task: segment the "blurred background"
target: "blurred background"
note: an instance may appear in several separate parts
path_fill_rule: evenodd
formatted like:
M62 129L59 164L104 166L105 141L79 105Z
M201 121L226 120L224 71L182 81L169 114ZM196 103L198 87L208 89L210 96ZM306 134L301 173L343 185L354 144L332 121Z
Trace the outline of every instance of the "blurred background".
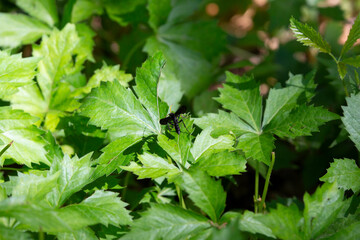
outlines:
M318 85L316 95L311 104L321 105L336 113L342 115L341 105L345 105L345 94L334 62L329 56L304 46L296 41L289 27L289 20L291 16L314 27L331 45L334 55L339 55L353 22L360 10L360 0L213 0L209 1L191 0L174 0L167 6L168 1L158 0L58 0L55 5L59 18L54 27L61 29L68 22L75 23L79 26L90 26L94 42L93 61L86 61L82 72L87 80L104 64L111 65L119 64L121 69L134 76L137 70L148 56L158 51L162 51L167 59L167 65L162 83L162 96L174 110L181 105L185 105L193 117L198 117L211 112L217 112L221 106L212 98L218 95L217 89L225 82L225 70L241 75L246 74L253 75L261 84L261 93L265 99L269 89L278 83L284 84L290 74L306 74L312 70L317 69L315 81ZM325 174L330 162L335 158L346 158L359 159L358 153L338 120L321 127L319 132L310 137L301 137L294 140L284 139L276 139L276 161L269 191L269 200L277 200L294 197L301 198L306 191L312 193L319 183L318 178ZM236 177L226 179L223 183L228 193L227 208L232 208L253 209L253 199L248 196L253 196L254 172L248 166L248 172ZM81 157L96 146L101 149L102 140L80 136L78 127L68 129L67 133L59 139L60 143L72 147ZM22 1L0 0L0 12L23 13L18 3ZM21 51L24 57L31 56L32 44L23 44L12 49L13 53ZM128 194L149 185L147 180L131 181L133 185ZM354 79L359 72L352 68L349 77ZM360 48L357 46L352 49L351 55L359 54ZM6 23L0 23L0 28L6 28Z

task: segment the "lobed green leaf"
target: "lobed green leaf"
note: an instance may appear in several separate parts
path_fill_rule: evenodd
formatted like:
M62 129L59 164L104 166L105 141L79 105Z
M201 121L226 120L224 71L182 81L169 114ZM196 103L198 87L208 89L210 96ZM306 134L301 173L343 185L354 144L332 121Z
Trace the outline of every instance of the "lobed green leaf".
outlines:
M204 171L211 176L215 176L217 177L229 175L236 175L242 172L246 172L246 159L241 155L236 152L222 151L223 152L214 153L205 157L200 158L192 168L196 168L196 169Z
M342 56L351 49L351 48L357 40L358 39L360 38L360 15L358 15L354 22L350 31L347 39L341 51L340 57Z
M211 155L220 151L229 150L233 150L234 141L234 137L230 135L225 135L217 137L219 138L214 138L210 135L213 130L210 126L209 128L204 129L201 133L197 135L194 143L190 151L191 151L192 154L194 158L195 162L204 157L210 156Z
M306 24L303 24L292 17L290 20L290 28L293 32L298 41L302 43L306 46L314 47L315 48L322 52L327 53L331 53L331 48L329 44L324 40L318 32L317 32L311 27Z
M179 185L188 193L190 198L194 203L197 206L207 214L214 222L218 222L223 211L224 211L226 198L226 192L224 191L220 181L215 181L208 175L204 172L198 169L193 169L189 168L191 169L183 171L182 175L177 178L175 182Z
M300 106L288 112L281 114L276 115L271 121L265 128L264 131L273 133L280 137L287 137L294 138L300 136L310 136L312 132L317 132L319 131L318 127L326 122L340 118L337 114L331 112L321 107L308 106L304 105L300 105Z
M238 149L242 150L245 154L246 158L252 158L255 160L261 161L262 162L269 166L270 164L271 153L275 147L274 143L275 139L272 134L266 133L264 133L260 135L253 133L247 133L242 135L237 139L238 141L237 149Z
M43 34L49 34L51 30L47 25L38 20L28 16L21 14L0 13L0 46L5 47L16 47L22 44L28 44L33 43L40 38Z
M350 136L350 139L354 142L356 147L360 152L360 108L359 110L360 102L360 94L358 94L346 98L347 104L347 106L342 106L342 108L344 112L344 117L342 117L342 121L345 125L345 129L349 132Z
M50 172L58 172L61 174L57 180L57 184L53 188L51 193L47 199L52 206L61 207L69 197L76 192L80 190L86 185L90 183L89 179L92 174L94 170L91 167L91 158L92 152L80 158L76 157L71 158L66 154L62 160L63 161L54 161L50 169Z
M262 125L264 129L276 116L280 116L284 114L290 110L296 107L300 104L306 102L310 100L316 87L311 76L303 78L303 75L295 75L290 77L286 83L286 87L282 88L277 87L270 90L265 109Z
M150 209L143 213L141 217L132 224L130 232L120 239L122 240L139 239L147 239L152 240L161 239L178 240L190 237L191 236L210 227L208 219L203 216L188 210L168 204L151 204Z
M320 235L329 225L335 221L338 214L345 202L343 201L344 191L338 189L338 185L335 182L331 184L326 183L317 189L315 193L311 197L307 192L304 196L305 209L304 210L304 233L306 239L313 239Z
M245 122L255 130L253 131L259 132L261 131L262 105L262 97L260 96L259 85L260 84L256 83L253 77L240 76L227 72L226 84L224 84L224 88L219 88L220 97L216 98L215 99L222 104L224 108L230 110L238 116Z
M2 148L12 141L14 141L10 148L2 155L0 157L0 164L1 166L6 158L11 158L20 164L24 164L30 167L32 163L39 163L41 162L50 165L49 160L45 157L46 152L44 148L46 143L42 137L43 131L33 125L38 121L38 118L32 116L20 110L14 110L9 107L0 107L0 150Z
M58 22L58 16L57 11L56 4L55 0L16 0L16 5L18 6L31 16L40 20L46 23L50 26L52 26Z
M327 169L327 173L324 176L320 178L320 180L325 182L332 183L336 181L339 187L343 188L345 190L351 189L355 192L358 192L360 189L360 170L357 165L355 161L350 159L345 158L343 159L334 159L334 162L329 165L331 166Z
M147 178L151 178L153 179L164 176L168 178L172 178L175 175L180 173L179 169L177 168L171 163L156 155L147 153L143 153L145 154L139 155L139 159L140 161L143 165L142 166L134 162L130 162L132 163L128 166L126 166L120 167L123 169L127 171L133 172L135 174L139 176L139 179Z
M39 60L38 58L28 57L30 58L22 58L21 54L11 55L4 51L0 51L0 98L4 99L8 99L9 96L15 93L18 89L20 87L31 84L34 77L36 73L35 69Z

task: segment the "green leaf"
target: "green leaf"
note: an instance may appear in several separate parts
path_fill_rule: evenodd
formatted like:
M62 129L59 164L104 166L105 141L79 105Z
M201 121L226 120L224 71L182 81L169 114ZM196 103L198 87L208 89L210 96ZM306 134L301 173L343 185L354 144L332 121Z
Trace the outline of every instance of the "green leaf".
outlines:
M33 55L42 58L38 65L39 71L37 78L38 83L44 97L45 102L50 103L52 93L59 83L62 77L66 74L73 70L73 64L72 55L75 51L78 44L80 40L78 36L74 25L68 24L60 31L55 29L49 37L44 37L41 42L40 46L36 46L33 51Z
M165 117L168 111L168 106L159 97L158 88L158 84L161 74L162 69L165 64L165 59L161 53L157 53L152 57L147 60L142 66L142 67L137 69L135 81L136 85L134 88L140 102L147 110L151 117L153 121L153 125L160 129L159 120Z
M233 113L228 113L224 111L219 110L218 114L211 113L204 116L200 118L195 118L195 124L199 126L200 128L205 129L210 127L215 130L213 130L212 135L218 136L228 134L233 134L238 137L245 133L249 132L253 132L255 133L253 129L241 119Z
M308 79L301 76L303 75L295 75L290 77L286 84L287 86L283 88L274 88L270 90L268 98L266 104L262 126L264 127L271 122L274 117L280 116L280 117L297 106L299 104L306 101L312 97L316 86L314 84L312 78Z
M261 125L262 111L262 98L260 95L259 84L255 82L254 78L245 76L241 77L233 74L229 72L227 72L226 84L224 84L224 88L219 88L220 97L215 99L222 104L224 108L230 110L238 116L249 125L257 132L260 132Z
M0 224L0 239L9 240L28 240L32 239L30 234L22 231L17 230L12 228L8 228Z
M311 197L307 192L304 196L305 209L304 210L304 227L305 239L316 239L329 225L335 221L338 214L345 202L343 202L344 191L338 189L338 185L336 183L330 184L325 183L317 189L315 193Z
M77 0L74 4L72 8L71 17L71 21L72 23L76 23L85 20L89 18L93 15L102 15L103 13L102 1L100 0Z
M185 47L195 52L200 52L208 61L212 61L214 58L218 57L219 53L225 51L226 37L223 31L218 26L215 21L204 21L189 21L174 25L168 23L158 28L157 35L162 39L166 40ZM211 44L211 47L208 46Z
M129 134L144 137L153 134L158 134L162 131L159 121L161 116L166 115L164 104L162 104L157 94L148 97L142 96L135 97L131 90L124 87L117 81L105 83L99 88L93 90L90 95L86 98L82 107L82 114L91 118L89 122L104 129L108 129L110 134L115 138ZM157 63L157 68L149 69L150 65L158 61L162 62L160 55L148 59L144 64L140 74L144 74L141 78L149 78L154 75L151 84L151 94L155 94L154 89L156 78L160 73L162 65ZM142 94L149 94L150 92L145 91L145 79L139 79L139 87L136 86L137 91ZM145 109L142 103L149 108ZM157 110L158 103L160 108Z
M117 80L113 82L107 82L101 85L101 87L94 89L91 93L85 100L82 106L82 110L81 114L90 118L89 123L100 127L103 129L108 129L110 133L118 137L130 134L142 137L143 136L147 136L151 134L156 134L160 132L160 128L159 124L154 125L151 117L131 91L131 90L123 87Z
M27 58L22 58L21 54L11 55L4 51L0 51L0 98L7 99L11 95L15 93L18 89L18 88L32 83L32 80L36 74L35 69L39 60L39 59L31 57Z
M360 236L360 221L356 221L337 231L335 234L328 238L324 238L324 239L329 240L347 240L358 239Z
M310 136L312 132L317 132L319 131L318 127L326 122L340 118L337 114L331 112L321 107L308 106L304 105L300 105L300 106L286 113L280 114L273 118L271 122L265 127L264 131L273 133L280 137L287 137L294 138L298 136Z
M346 58L341 60L341 62L355 67L358 68L360 67L360 55L358 55L358 56Z
M347 67L344 63L340 62L338 64L337 62L337 67L339 75L342 80L344 79L347 73Z
M360 37L360 16L359 14L355 20L354 24L353 24L347 39L343 47L341 52L340 57L348 51L349 51L354 44Z
M216 181L214 180L204 172L197 169L191 170L186 170L176 179L176 183L188 193L190 198L194 203L197 206L209 216L214 222L218 222L223 211L224 211L226 198L226 192L224 191L220 181Z
M169 14L167 23L170 25L177 23L182 22L192 15L203 5L203 1L201 0L174 0L176 1L172 1L172 10Z
M273 135L268 133L264 133L260 135L253 133L248 133L241 135L238 139L238 143L237 148L241 150L245 153L246 158L252 158L262 162L269 166L270 165L270 161L271 153L275 147L274 144L274 140L276 139L272 136Z
M3 184L6 190L8 195L12 195L14 197L24 197L28 201L36 203L37 202L43 200L46 195L53 190L56 185L57 181L59 177L59 172L46 176L39 176L31 174L23 174L19 172L17 177L10 177L10 180Z
M76 30L80 38L80 42L78 44L73 55L76 55L75 62L75 66L76 72L73 74L75 74L81 71L83 67L82 64L87 60L94 62L95 62L95 60L92 53L95 43L93 39L96 34L92 29L91 27L86 24L76 24Z
M146 0L126 0L122 1L112 0L104 0L103 3L107 13L111 19L115 21L122 26L126 26L127 25L133 21L135 21L144 17L140 15L145 15L145 11L141 11L141 6L145 8Z
M62 206L69 197L76 192L82 189L86 185L90 183L89 179L93 172L93 168L91 168L91 153L84 156L80 159L76 156L71 159L68 155L65 155L61 162L54 161L50 169L51 172L56 172L60 171L60 175L57 181L57 183L54 187L52 193L48 196L48 200L52 206L56 206L58 207Z
M147 153L142 154L138 156L138 157L140 161L143 165L142 166L134 162L133 162L128 166L120 167L123 169L132 172L140 177L137 178L141 179L146 178L150 178L154 179L163 176L170 178L179 173L180 173L179 169L174 166L170 161L170 163L159 156Z
M167 136L163 135L158 135L158 143L167 153L174 161L183 165L186 166L187 163L193 161L193 158L190 151L191 151L192 143L192 136L186 132L179 135L175 132L173 132L171 137L169 139ZM193 128L192 127L192 123L189 119L185 119L184 122L188 129L192 132ZM181 131L186 131L185 129L181 128Z
M345 158L346 159L334 159L334 162L329 165L331 166L327 169L327 173L322 177L319 179L322 181L330 183L337 182L338 186L346 190L351 189L356 193L360 190L360 170L356 164L357 163L353 160Z
M344 112L344 117L342 117L342 120L344 124L346 129L349 133L350 135L350 139L354 142L356 147L360 152L360 108L359 110L360 102L360 94L358 94L346 98L347 104L347 106L342 106L342 108Z
M289 206L285 206L280 204L278 204L276 209L271 209L269 214L263 215L255 215L257 220L270 229L275 236L280 239L289 239L300 240L305 239L301 228L303 224L303 219L302 214L296 205L297 204L293 204Z
M71 232L83 228L87 226L101 223L105 225L111 224L117 226L120 224L130 224L132 221L128 211L124 207L127 205L115 196L118 194L111 192L105 192L99 190L79 204L73 204L59 209L55 209L26 202L24 198L18 197L12 197L0 202L0 215L12 217L25 224L26 228L33 231L38 231L39 228L46 232L50 232L54 233L61 232Z
M101 150L103 153L97 161L100 164L96 168L91 178L96 179L104 175L108 176L110 174L121 166L124 166L128 164L130 160L129 158L133 158L132 154L128 155L124 155L124 151L135 144L139 142L142 138L138 136L131 135L127 135L118 138L110 143L106 147Z
M87 84L82 89L85 93L89 93L92 89L100 86L101 82L113 81L116 80L120 82L120 84L124 86L124 87L128 87L128 82L132 80L132 78L131 74L127 74L123 71L119 70L120 66L118 65L112 66L108 66L104 64L101 69L97 69L94 74L89 80Z
M164 73L167 78L180 80L181 88L176 90L184 93L190 98L194 97L201 89L205 89L211 81L211 78L214 71L212 65L207 61L204 58L200 53L189 49L181 45L167 40L159 41L154 37L148 38L144 49L148 54L152 55L160 50L164 55L167 60L167 64ZM164 99L167 99L162 96L168 94L174 94L174 92L168 92L159 94ZM162 77L162 81L166 81L168 80ZM165 92L170 90L164 89Z
M149 24L153 30L157 31L158 27L165 24L172 7L171 5L171 1L169 0L149 0L147 8L149 12L150 17L149 18Z
M81 240L85 239L90 240L97 240L99 239L92 230L92 229L87 227L82 229L70 232L58 233L57 236L58 240Z
M16 0L16 5L17 5L31 16L36 18L46 23L51 26L52 26L58 22L57 8L56 7L55 0Z
M84 217L88 218L95 222L100 223L106 226L109 224L116 226L121 225L127 225L132 222L132 218L129 214L129 211L125 209L126 203L122 202L117 196L117 193L111 192L106 192L101 190L97 190L94 194L87 198L85 200L78 204L69 205L63 209L69 212L77 212L82 213Z
M19 88L17 93L13 94L8 100L14 108L21 109L41 118L41 120L45 119L45 128L54 131L61 118L68 113L73 111L79 107L78 99L73 87L70 83L66 81L71 75L79 73L81 69L82 62L88 57L86 52L87 46L76 47L82 42L78 36L74 25L68 24L62 31L54 30L50 37L44 36L40 46L33 46L33 54L41 59L38 65L37 85L34 81L31 86L29 85Z
M215 64L215 60L224 49L226 43L224 34L214 21L184 21L189 17L204 3L200 0L192 0L176 1L162 0L161 2L155 1L150 1L148 6L149 16L149 24L157 34L147 39L144 50L151 55L160 50L163 52L167 60L167 66L164 70L164 74L160 82L160 95L163 100L172 105L178 102L183 94L190 98L194 97L199 92L209 86L213 79ZM180 83L180 88L177 84ZM173 89L169 90L170 86Z
M143 239L154 240L159 239L178 240L190 237L210 227L208 219L203 216L188 210L168 204L152 204L150 209L143 213L141 217L137 220L135 220L131 227L131 231L122 238L122 240L139 239Z
M197 162L192 168L200 169L207 172L211 176L217 176L217 177L229 175L234 175L239 174L239 172L246 172L246 161L244 157L236 152L223 151L221 152L212 154L207 156L208 157L203 157L199 160Z
M20 110L13 110L9 107L0 107L0 150L2 148L12 141L14 141L10 148L0 157L0 164L1 166L6 158L11 158L20 164L24 164L30 167L32 163L38 163L42 162L50 166L49 160L45 156L46 152L44 147L46 143L41 136L44 132L33 125L38 119Z
M21 87L19 87L17 92L14 94L6 98L6 100L10 101L13 108L14 109L20 109L34 116L36 116L40 119L44 119L44 113L47 111L48 107L47 103L45 102L41 93L36 83L34 81L32 84Z
M191 147L191 152L194 158L195 162L202 158L202 157L206 157L220 151L227 150L233 150L234 141L234 137L230 135L224 135L217 138L212 138L210 135L211 131L212 133L212 128L206 128L198 135L197 135L194 143L192 149Z
M264 215L257 215L254 213L246 210L240 217L239 222L239 230L249 232L254 234L259 233L268 237L270 237L275 238L271 228L270 228L266 225L260 221L262 216Z
M290 28L293 32L298 41L302 43L306 46L314 47L315 48L322 52L327 53L331 53L331 48L329 44L324 40L323 39L319 33L317 32L311 27L306 24L303 24L292 17L290 20Z
M5 47L16 47L22 44L29 44L34 42L40 38L44 34L50 33L50 28L45 24L31 17L22 14L18 14L0 13L0 46Z

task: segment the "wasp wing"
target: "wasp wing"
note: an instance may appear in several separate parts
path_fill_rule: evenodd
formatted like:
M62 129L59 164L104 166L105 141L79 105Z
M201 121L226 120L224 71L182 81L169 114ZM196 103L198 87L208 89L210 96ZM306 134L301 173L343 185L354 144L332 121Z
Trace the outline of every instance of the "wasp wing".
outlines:
M186 112L186 107L185 106L181 106L175 113L176 116Z
M171 117L168 117L160 119L160 121L159 121L161 125L166 125L167 124L172 120Z

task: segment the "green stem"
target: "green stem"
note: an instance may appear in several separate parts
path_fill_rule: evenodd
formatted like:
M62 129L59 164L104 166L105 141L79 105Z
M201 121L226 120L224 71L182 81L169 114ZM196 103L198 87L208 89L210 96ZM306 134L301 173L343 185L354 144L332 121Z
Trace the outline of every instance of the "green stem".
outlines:
M45 238L44 233L41 227L40 226L39 233L39 240L44 240Z
M254 205L254 212L257 213L258 211L258 206L259 190L259 161L256 160L256 167L255 171L256 169L255 178L255 188Z
M179 186L177 185L176 184L176 189L180 204L182 208L186 209L186 205L183 197L182 192Z
M345 79L341 78L342 82L346 97L349 97L349 93L345 82Z
M261 213L263 211L263 207L265 210L265 201L267 193L270 180L270 178L273 168L275 161L275 154L276 153L272 152L272 156L271 163L267 172L265 184L263 191L263 192L259 208Z
M334 55L331 53L328 54L333 58L337 65L339 61L338 62L338 58L337 60Z
M130 172L127 172L125 177L124 184L124 188L122 192L121 198L124 199L125 199L126 193L127 193L127 189L130 178Z
M345 82L345 79L341 77L341 75L339 71L340 78L342 82L345 93L346 96L349 97L349 93ZM333 58L334 62L335 61L338 68L339 70L339 67L338 67L341 57L340 55L339 59L336 59L334 55L331 53L328 54Z
M7 149L13 144L13 141L12 141L4 147L0 152L0 156L2 156Z
M358 72L355 70L354 69L356 83L358 88L360 89L360 81Z
M5 171L5 170L12 171L19 171L20 172L30 170L28 169L15 168L7 167L1 167L0 170ZM45 169L38 169L41 170L47 170Z

